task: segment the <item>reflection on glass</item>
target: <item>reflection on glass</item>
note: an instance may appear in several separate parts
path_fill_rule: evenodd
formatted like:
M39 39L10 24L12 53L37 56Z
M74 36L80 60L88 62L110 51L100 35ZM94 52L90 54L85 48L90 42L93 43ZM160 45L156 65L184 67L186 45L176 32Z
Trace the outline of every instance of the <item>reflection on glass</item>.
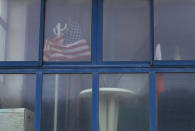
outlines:
M195 73L166 73L164 74L157 74L157 83L156 81L157 87L157 98L158 126L158 131L194 131L195 129L195 112L194 114L195 108L195 86L194 88L195 82Z
M1 74L0 77L0 131L23 131L23 127L24 128L28 131L34 131L34 116L35 109L34 111L35 99L36 78L36 76L35 75L27 74L23 75L19 74Z
M150 55L149 51L150 37L150 25L149 0L104 0L103 3L103 60L106 61L145 61L149 60Z
M195 43L195 36L194 38L195 30L195 2L192 0L154 0L154 6L155 14L154 18L155 24L155 60L195 60L195 52L194 50L195 46L194 41ZM160 55L161 53L161 57L157 57Z
M47 0L46 7L46 19L45 38L44 57L44 61L90 61L91 57L91 4L91 0Z
M39 50L39 37L40 17L40 9L41 1L39 0L0 0L0 61L36 61L38 60Z
M149 91L149 81L148 74L101 74L100 77L99 100L99 130L102 131L125 131L129 130L136 131L149 131L149 103L148 99Z
M91 131L91 120L92 122L91 115L91 110L92 103L91 105L92 100L91 95L92 79L90 74L47 74L49 75L44 75L43 84L43 95L42 102L41 131Z

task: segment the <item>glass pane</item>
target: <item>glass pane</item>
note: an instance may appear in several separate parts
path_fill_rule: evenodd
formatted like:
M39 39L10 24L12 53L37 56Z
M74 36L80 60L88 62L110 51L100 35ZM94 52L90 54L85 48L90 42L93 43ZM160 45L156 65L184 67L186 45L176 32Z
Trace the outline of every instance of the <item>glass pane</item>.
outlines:
M102 131L149 131L149 79L148 74L101 74L100 77L99 100L99 130Z
M35 100L36 80L36 76L31 74L24 74L26 75L18 74L1 74L0 77L0 131L23 131L24 127L27 131L34 131L35 110Z
M195 4L193 0L154 0L155 20L155 60L195 60L195 52L194 50L195 46L194 41L195 43L195 36L194 38L195 30Z
M149 0L104 0L103 3L103 60L106 61L145 61L149 60L150 56L150 52L149 54L150 48L150 15Z
M194 131L195 129L195 99L195 87L194 89L195 83L195 73L175 73L171 74L166 73L164 74L157 74L157 103L158 123L158 131Z
M41 124L41 131L91 131L91 123L92 119L91 118L92 94L92 78L90 74L47 74L49 75L44 75L43 83L42 114L41 119L42 117Z
M91 57L91 16L92 0L47 0L46 5L46 19L45 38L44 57L44 61L90 61Z
M0 0L0 61L38 61L39 51L39 37L40 17L40 9L41 1L39 0Z

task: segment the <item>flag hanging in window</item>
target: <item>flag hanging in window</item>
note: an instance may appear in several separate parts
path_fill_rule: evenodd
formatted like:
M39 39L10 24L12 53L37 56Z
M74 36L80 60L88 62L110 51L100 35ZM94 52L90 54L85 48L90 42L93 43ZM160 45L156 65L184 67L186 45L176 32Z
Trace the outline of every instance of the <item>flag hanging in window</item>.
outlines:
M50 38L47 39L45 44L44 51L44 61L78 61L89 60L91 55L90 49L88 44L86 40L83 37L81 31L80 26L78 23L74 22L69 26L62 28L61 29L61 25L56 26L56 31L54 27L54 34L56 34L56 37L52 39Z

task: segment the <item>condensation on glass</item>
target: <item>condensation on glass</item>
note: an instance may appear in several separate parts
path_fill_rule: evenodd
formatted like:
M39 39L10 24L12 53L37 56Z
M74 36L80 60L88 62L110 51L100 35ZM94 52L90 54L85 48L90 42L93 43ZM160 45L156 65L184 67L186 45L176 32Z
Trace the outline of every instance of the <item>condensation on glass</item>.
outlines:
M149 76L148 74L140 73L135 73L131 74L101 74L99 80L99 131L125 131L129 130L136 131L149 131L149 80Z
M154 16L155 26L154 24L155 30L155 60L195 60L195 50L194 52L195 44L195 36L194 38L195 30L195 2L192 0L154 0Z
M0 130L3 131L23 131L24 128L29 131L34 131L35 110L35 101L36 81L36 75L30 74L0 74Z
M149 60L150 56L150 15L149 0L104 0L103 3L103 61L145 61Z
M39 51L39 39L40 19L40 9L41 1L39 0L0 0L0 61L38 61Z
M91 59L91 24L92 0L47 0L46 5L46 14L45 35L44 58L44 61L90 61Z
M42 104L41 127L41 131L91 131L91 124L92 118L91 120L92 107L91 109L92 103L92 78L91 74L45 74L43 78L43 91Z
M157 103L157 110L158 118L157 122L158 126L158 131L194 131L195 129L195 99L195 73L160 73L156 75Z

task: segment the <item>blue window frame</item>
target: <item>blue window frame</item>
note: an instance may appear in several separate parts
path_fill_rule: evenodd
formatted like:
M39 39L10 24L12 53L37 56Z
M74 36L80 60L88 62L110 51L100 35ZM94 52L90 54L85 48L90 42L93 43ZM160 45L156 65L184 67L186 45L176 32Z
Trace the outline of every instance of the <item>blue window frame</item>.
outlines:
M121 65L127 67L144 67L161 66L159 67L166 66L164 67L169 66L167 67L174 66L194 66L195 62L191 60L155 60L154 57L154 34L155 36L154 27L154 0L150 0L150 43L151 41L150 48L150 60L148 61L103 61L102 50L103 24L103 0L92 0L92 26L91 24L92 31L91 40L92 46L91 50L92 54L91 61L89 62L60 62L43 62L43 57L44 37L45 16L45 6L46 2L45 0L41 0L41 7L40 18L41 16L40 23L40 30L39 51L39 60L37 61L26 61L28 62L20 61L7 61L9 62L1 61L0 63L0 67L17 67L15 66L22 67L43 66L58 65L66 67L68 65L90 65L111 66L117 66Z
M38 49L37 52L39 53L34 56L38 56L37 60L33 60L21 61L20 59L15 61L14 60L4 61L0 61L0 67L24 67L41 66L42 64L42 51L44 40L44 20L45 4L44 0L40 0L40 2L38 2L39 6L35 5L32 6L36 6L41 8L39 9L40 11L38 15L37 13L35 14L39 16L36 16L36 18L40 17L40 22L37 22L41 24L36 27L39 27L39 37L38 39L39 43L30 43L32 47L33 44L34 45L38 45ZM29 39L27 42L25 39L25 45L28 41L29 43ZM5 9L2 10L7 10L6 6ZM26 53L27 51L25 50L24 52ZM25 34L28 35L28 32ZM28 47L29 50L31 47ZM8 8L12 8L10 7L12 6L8 7ZM27 55L29 54L24 54ZM31 8L30 6L29 8ZM27 22L29 22L28 20ZM33 26L32 28L34 28ZM34 40L33 42L35 42ZM24 57L26 57L25 55Z
M42 98L42 84L43 74L84 74L88 73L91 74L92 72L93 79L92 77L93 82L92 97L92 130L94 131L98 131L99 127L99 118L98 114L99 100L99 74L104 73L149 73L150 78L149 79L150 86L149 91L149 104L150 102L149 109L150 114L149 117L150 122L149 129L151 131L156 131L157 129L156 124L157 120L156 111L156 86L155 81L156 83L156 76L155 78L156 73L195 73L195 69L193 68L141 68L87 68L67 69L54 69L42 68L40 69L5 69L7 70L2 69L0 70L0 74L36 74L36 92L35 113L35 131L40 131L41 112Z
M6 62L0 62L0 74L36 74L36 92L35 115L35 131L41 131L41 117L42 95L42 80L44 74L56 74L79 73L91 73L93 77L92 80L93 85L92 88L92 131L99 131L99 113L98 109L99 99L99 74L102 73L149 73L150 78L149 80L150 84L149 93L150 108L149 113L149 121L150 119L149 128L150 131L157 131L156 98L156 76L155 78L156 73L195 73L195 61L181 60L175 61L177 60L154 60L154 0L150 0L150 55L150 61L114 61L106 62L102 60L102 52L103 18L103 0L92 0L92 26L91 24L92 32L92 46L91 50L92 54L90 62L43 62L44 33L45 19L45 8L46 0L41 0L41 10L40 14L41 18L40 29L39 52L39 60L37 61L20 62L16 61Z

